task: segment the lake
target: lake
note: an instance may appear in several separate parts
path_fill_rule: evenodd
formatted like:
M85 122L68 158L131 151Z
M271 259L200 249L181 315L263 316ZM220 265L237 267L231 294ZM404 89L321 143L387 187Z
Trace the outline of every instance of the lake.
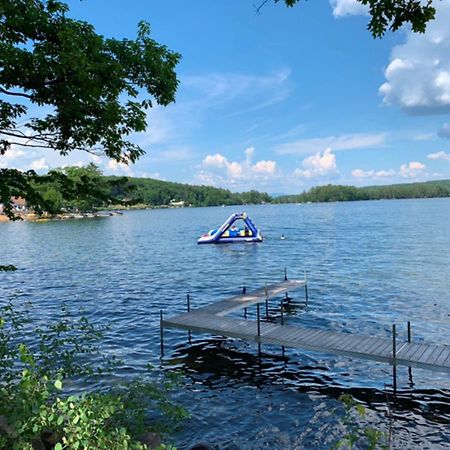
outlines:
M125 360L115 373L116 379L141 373L148 362L159 367L159 310L169 315L185 311L188 292L193 308L239 293L244 285L250 290L283 279L285 266L290 278L301 278L307 269L309 302L305 308L302 289L294 294L294 303L285 314L288 324L389 337L392 324L396 322L400 336L406 336L406 321L412 321L413 340L450 345L450 199L420 199L344 203L146 210L125 212L124 216L61 222L0 224L0 239L4 264L14 264L21 270L1 275L0 296L3 302L12 296L32 301L44 322L58 313L63 302L73 309L83 307L92 322L110 324L106 350ZM185 331L166 330L163 370L179 369L185 375L186 387L175 394L193 415L184 429L172 437L181 450L201 440L226 448L255 449L329 448L342 431L338 423L344 412L338 396L348 392L367 406L367 422L381 429L392 431L394 448L450 448L450 374L398 367L398 398L391 396L392 368L385 364L287 348L284 356L278 347L263 346L262 360L258 362L256 345L216 336L194 334L190 345ZM261 230L265 240L262 244L196 245L198 236L222 224L230 214L244 209Z

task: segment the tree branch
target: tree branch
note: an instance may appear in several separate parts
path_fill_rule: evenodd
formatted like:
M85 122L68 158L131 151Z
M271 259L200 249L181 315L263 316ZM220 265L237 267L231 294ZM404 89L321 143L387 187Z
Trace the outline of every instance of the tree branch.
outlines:
M17 96L26 98L31 100L32 98L32 96L28 94L16 92L12 92L8 91L1 87L0 88L0 92L6 95Z

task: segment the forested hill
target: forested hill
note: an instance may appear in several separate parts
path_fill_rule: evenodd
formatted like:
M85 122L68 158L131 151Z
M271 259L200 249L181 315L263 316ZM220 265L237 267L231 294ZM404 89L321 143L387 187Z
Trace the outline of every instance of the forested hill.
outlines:
M362 200L396 199L417 198L450 197L450 180L441 180L425 182L361 187L357 187L345 185L328 185L315 187L307 191L297 195L287 195L278 197L273 200L274 203L294 203L317 202L351 201Z
M84 211L121 205L130 207L137 206L169 206L173 203L184 202L184 206L207 206L275 203L323 202L407 198L450 197L450 180L380 186L359 187L336 185L319 186L297 195L290 195L273 198L267 194L254 191L234 193L226 189L170 182L154 179L110 176L106 176L93 164L82 167L69 167L55 170L59 177L39 176L33 178L36 190L40 196L41 209L53 213L73 208Z
M97 166L90 164L83 167L67 167L54 170L53 176L47 175L33 177L33 185L39 195L37 202L42 210L54 214L67 209L76 209L82 211L86 211L108 207L116 207L120 205L131 207L135 206L142 207L146 206L157 207L169 206L173 203L184 202L184 206L205 206L228 205L255 204L269 203L273 200L268 194L255 191L239 193L234 193L228 190L207 186L199 186L170 182L147 178L139 178L108 176L104 176Z
M186 206L206 206L229 205L270 203L273 199L266 193L261 193L254 190L240 193L234 193L226 189L216 188L211 186L193 185L164 181L147 178L137 178L129 177L125 179L123 178L107 176L103 178L114 186L112 194L129 204L142 203L152 205L169 205L172 200L178 202L183 200Z

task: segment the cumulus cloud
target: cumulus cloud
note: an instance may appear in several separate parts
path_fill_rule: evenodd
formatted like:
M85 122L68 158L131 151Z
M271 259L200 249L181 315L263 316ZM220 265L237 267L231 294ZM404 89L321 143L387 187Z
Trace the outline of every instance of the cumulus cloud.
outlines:
M25 152L22 150L13 147L6 151L6 152L2 157L9 161L15 160L25 155Z
M336 157L335 156L330 148L327 148L323 153L319 152L304 159L302 163L303 169L298 168L293 172L297 176L307 178L317 178L326 176L332 174L337 173Z
M450 139L450 125L449 123L445 123L439 128L438 132L438 136L445 139Z
M129 176L133 176L133 172L130 166L126 164L113 160L109 160L106 167L111 171L114 173L121 174L125 174Z
M396 106L411 114L427 114L446 113L450 112L450 60L448 56L450 52L450 1L444 0L435 4L437 18L429 23L425 34L408 32L405 44L394 47L391 56L391 61L385 71L386 82L378 89L383 98L384 103Z
M49 167L44 157L31 162L30 167L30 169L37 171L46 170L48 170Z
M368 178L376 179L389 177L393 177L396 173L395 171L391 169L387 170L381 170L377 171L373 170L365 171L361 169L356 169L351 172L353 177L361 179Z
M302 154L314 152L320 152L324 148L331 148L333 151L375 147L383 145L386 140L386 133L377 133L373 134L369 133L356 133L354 134L348 134L337 136L331 136L316 138L303 139L278 145L275 149L277 153L284 155L291 154Z
M407 178L414 178L418 176L423 174L423 170L426 168L425 164L419 162L413 161L409 163L400 165L400 169L399 174L404 177Z
M208 184L222 184L240 182L244 182L259 179L266 179L275 177L277 173L277 165L275 161L269 160L261 160L254 163L252 161L255 149L250 147L245 150L245 160L241 162L231 161L226 157L219 153L212 155L207 155L202 162L202 169L197 174L197 178L202 182Z
M445 153L444 151L440 151L435 153L429 154L428 153L427 158L431 160L439 160L450 161L450 153Z
M352 15L361 15L368 14L368 7L359 2L355 0L329 0L333 10L333 15L336 17L342 17Z
M257 173L263 174L274 175L276 171L276 162L271 160L261 160L256 163L256 164L252 166L252 170Z

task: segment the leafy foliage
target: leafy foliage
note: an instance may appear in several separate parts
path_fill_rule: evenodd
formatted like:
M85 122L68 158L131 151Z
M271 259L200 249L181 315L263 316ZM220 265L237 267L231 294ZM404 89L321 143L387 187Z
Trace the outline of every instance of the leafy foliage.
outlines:
M126 139L131 133L145 131L147 123L146 110L152 106L152 101L164 106L174 101L178 81L174 70L181 56L150 38L150 26L144 22L139 23L136 40L107 39L97 33L89 23L68 18L68 5L56 0L10 0L0 2L0 156L10 149L50 148L64 155L76 149L96 154L103 154L119 162L131 163L144 153L143 149ZM24 172L7 168L0 170L0 203L4 203L6 214L13 219L11 196L23 197L37 210L48 204L62 204L56 190L46 192L44 197L35 191L36 174L32 171ZM60 183L64 180L59 176Z
M417 0L356 0L364 5L368 5L368 12L371 17L367 27L374 38L379 38L383 36L387 30L396 31L406 24L410 24L414 32L424 33L427 25L429 21L434 19L436 11L432 4L432 0L423 1ZM292 7L301 0L273 0L277 2L283 1L288 7ZM263 4L267 3L266 0Z
M143 131L146 127L146 109L152 106L151 98L155 99L158 104L165 105L173 102L178 82L174 69L180 58L178 54L170 51L150 38L150 27L146 22L139 23L137 40L106 39L98 34L90 24L67 17L68 5L55 0L12 0L0 2L0 92L4 95L0 102L0 155L12 146L52 148L64 154L76 149L92 151L99 150L117 161L132 162L144 152L138 146L124 139L129 133ZM27 113L31 112L30 105L45 106L46 116L27 117ZM139 96L144 90L152 97L141 100ZM22 127L18 123L24 119L26 124Z
M339 398L343 405L345 410L344 419L343 417L342 423L345 427L347 431L339 441L334 445L333 449L345 448L349 449L358 448L365 448L368 450L374 450L378 448L386 450L390 447L386 433L371 427L361 427L358 422L358 419L364 419L366 414L366 410L364 406L356 402L353 397L347 394L343 394Z
M68 310L63 307L61 319L27 336L26 332L32 325L28 311L9 303L0 310L0 397L0 448L15 450L38 448L43 445L56 449L88 449L92 448L108 450L143 449L148 448L136 439L137 434L149 429L148 420L149 411L159 410L164 421L160 423L153 423L150 428L159 432L166 432L178 424L188 413L169 399L169 392L175 385L171 379L157 383L148 379L138 379L115 390L87 393L80 395L64 395L64 382L74 379L82 386L93 376L111 368L118 362L100 357L100 362L94 365L89 361L98 360L99 350L98 344L106 328L92 326L85 317L72 318ZM163 445L159 448L169 448Z

